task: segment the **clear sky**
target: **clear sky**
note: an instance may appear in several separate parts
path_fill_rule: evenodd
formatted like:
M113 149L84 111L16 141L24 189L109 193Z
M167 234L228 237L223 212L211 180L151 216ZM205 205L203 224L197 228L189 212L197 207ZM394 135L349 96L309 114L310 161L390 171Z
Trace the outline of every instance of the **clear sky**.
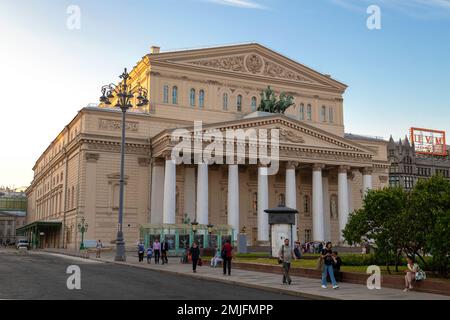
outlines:
M98 0L0 0L0 61L1 65L0 96L0 185L28 186L32 179L32 167L40 154L80 109L89 103L98 101L101 85L116 81L124 66L130 68L155 44L166 50L248 42L257 42L319 71L331 75L349 86L344 99L346 132L387 137L391 134L397 139L407 134L409 127L414 126L446 130L450 135L450 0L170 0L132 0L128 1ZM368 30L366 23L368 16L367 7L374 4L381 8L381 30ZM68 9L70 5L78 5L81 11L80 29L67 29Z

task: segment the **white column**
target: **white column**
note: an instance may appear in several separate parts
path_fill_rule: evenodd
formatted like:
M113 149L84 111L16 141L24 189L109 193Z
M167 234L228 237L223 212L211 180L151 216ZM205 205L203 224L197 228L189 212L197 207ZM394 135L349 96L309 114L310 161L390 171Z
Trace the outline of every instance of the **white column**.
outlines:
M168 224L172 224L176 223L175 208L176 210L176 163L170 159L166 159L165 164L164 192L163 222L163 223Z
M161 186L161 182L164 181L164 165L163 160L158 159L154 159L152 166L152 170L151 203L150 222L153 224L159 224L163 222L163 208L164 190Z
M286 180L285 178L286 185L285 190L286 188L286 206L293 209L297 209L296 192L296 177L295 168L298 164L294 162L288 162L286 168ZM296 223L292 226L293 230L292 229L293 239L290 241L297 241L297 229L298 221L297 223L298 214L295 215Z
M322 187L323 205L323 209L324 231L324 240L327 241L331 241L331 226L330 205L329 184L328 172L323 172L322 175Z
M195 167L191 165L186 165L184 169L185 170L184 179L184 207L183 218L185 213L187 213L192 223L195 219L195 215L196 209L195 205L196 201L196 196L195 173Z
M352 172L350 171L347 176L348 195L348 203L349 213L352 213L353 211L353 198L352 191L353 193L352 187L353 177L354 177Z
M239 231L239 219L240 221L239 212L239 181L238 164L232 164L228 166L228 200L227 198L228 203L227 208L228 206L228 224L232 226L234 230L234 240L237 240L237 235Z
M348 221L349 210L349 206L348 199L349 199L348 192L348 186L347 167L341 166L338 170L338 205L339 227L339 239L342 244L344 240L342 233L342 231L345 227Z
M363 178L363 195L365 196L367 192L367 191L372 189L372 169L370 168L365 168L362 170Z
M208 225L208 197L209 199L208 192L208 164L204 163L199 163L197 169L198 170L197 175L197 214L196 218L198 223L201 224Z
M268 209L268 174L267 176L268 171L267 167L262 167L262 166L258 168L258 213L257 217L258 235L258 241L262 241L265 242L269 241L269 235L268 214L264 210Z
M316 164L313 166L312 193L312 202L313 224L313 241L324 241L324 230L323 207L323 199L322 176L322 171L323 165Z

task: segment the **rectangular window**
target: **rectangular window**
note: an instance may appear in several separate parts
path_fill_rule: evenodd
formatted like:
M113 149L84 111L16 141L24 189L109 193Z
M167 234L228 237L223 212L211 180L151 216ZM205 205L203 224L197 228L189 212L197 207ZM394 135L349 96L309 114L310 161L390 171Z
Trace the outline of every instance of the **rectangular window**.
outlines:
M312 107L309 103L307 106L307 120L312 120Z
M332 123L334 122L334 118L333 107L329 107L329 122Z

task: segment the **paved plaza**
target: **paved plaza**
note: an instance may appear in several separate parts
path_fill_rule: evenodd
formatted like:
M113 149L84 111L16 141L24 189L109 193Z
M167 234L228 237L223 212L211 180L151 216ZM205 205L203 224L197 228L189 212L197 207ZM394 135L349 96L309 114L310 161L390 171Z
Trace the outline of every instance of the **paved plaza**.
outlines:
M320 287L320 280L311 278L301 277L292 277L292 283L290 286L281 284L281 275L252 271L233 269L231 276L223 276L221 267L215 268L210 268L208 260L202 267L198 267L198 271L194 275L191 264L181 264L178 258L169 258L169 264L164 265L144 262L138 262L137 255L133 253L128 255L127 262L115 262L112 253L106 253L102 257L101 261L157 271L167 274L172 274L199 279L221 282L221 283L242 286L314 299L362 300L450 300L450 296L439 295L420 292L404 292L400 290L388 288L383 288L380 290L369 290L366 286L348 283L340 283L340 288L336 290L331 289L331 285L327 290Z

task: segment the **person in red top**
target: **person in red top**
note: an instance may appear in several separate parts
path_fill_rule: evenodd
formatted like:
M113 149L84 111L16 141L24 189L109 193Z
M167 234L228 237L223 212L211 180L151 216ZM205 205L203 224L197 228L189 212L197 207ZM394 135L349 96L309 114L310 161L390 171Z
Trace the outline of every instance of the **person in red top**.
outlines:
M230 240L226 240L226 242L223 246L222 249L223 269L223 274L226 275L226 272L228 268L228 275L231 275L231 268L232 252L233 248L231 245L231 244Z

